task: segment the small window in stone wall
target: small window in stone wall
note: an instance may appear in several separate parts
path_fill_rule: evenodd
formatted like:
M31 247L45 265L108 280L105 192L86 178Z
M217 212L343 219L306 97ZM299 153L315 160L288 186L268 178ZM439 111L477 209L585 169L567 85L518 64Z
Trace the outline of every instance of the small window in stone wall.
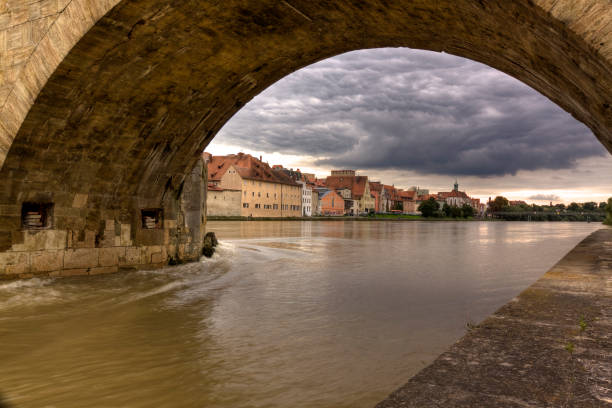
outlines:
M52 222L53 218L53 211L54 203L46 203L24 202L22 205L22 228L25 229L34 229L32 230L51 228L53 224Z
M163 209L142 209L141 212L142 225L142 229L162 229L163 215Z

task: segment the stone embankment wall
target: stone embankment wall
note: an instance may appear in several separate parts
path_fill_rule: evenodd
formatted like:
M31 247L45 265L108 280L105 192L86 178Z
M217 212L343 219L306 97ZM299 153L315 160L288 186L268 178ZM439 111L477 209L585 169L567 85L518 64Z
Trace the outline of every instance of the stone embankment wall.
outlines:
M603 408L612 406L612 280L612 228L603 228L593 233L571 251L539 280L480 324L472 326L466 335L438 358L377 406L377 408L395 408L452 407L456 408L493 407L498 408L543 407Z
M0 279L30 278L37 276L56 276L89 275L121 271L162 267L170 263L197 260L201 254L205 225L206 169L201 159L185 179L179 196L170 195L160 207L163 214L156 229L143 229L141 206L135 206L131 212L122 210L104 212L92 223L86 222L93 217L86 209L89 197L85 194L77 194L68 207L62 202L54 202L49 229L22 229L22 208L18 205L0 205L0 219L4 223L0 236ZM52 202L50 197L40 197L43 202ZM7 226L13 227L9 232Z

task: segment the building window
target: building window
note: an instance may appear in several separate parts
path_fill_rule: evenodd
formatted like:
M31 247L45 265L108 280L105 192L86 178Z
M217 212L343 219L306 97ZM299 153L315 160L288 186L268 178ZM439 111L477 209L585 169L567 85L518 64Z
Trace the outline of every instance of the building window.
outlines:
M269 194L267 193L266 192L266 197L269 198Z
M249 208L249 203L243 203L243 208Z
M252 194L253 198L255 195L255 193L253 191Z
M261 192L258 192L258 197L261 197Z
M54 203L40 203L24 202L22 205L22 229L41 229L52 228L52 221Z
M142 209L141 212L142 229L162 229L163 210L158 208L153 209Z

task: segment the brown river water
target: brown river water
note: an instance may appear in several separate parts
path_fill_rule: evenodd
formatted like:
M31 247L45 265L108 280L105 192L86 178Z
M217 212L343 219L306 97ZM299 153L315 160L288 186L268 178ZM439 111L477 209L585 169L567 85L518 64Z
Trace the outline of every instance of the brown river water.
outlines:
M208 229L216 232L221 244L213 259L160 270L99 276L0 283L0 394L8 407L158 407L286 407L307 408L371 407L415 374L466 332L466 323L480 321L527 287L599 225L582 223L428 222L364 222L342 221L264 222L209 222Z

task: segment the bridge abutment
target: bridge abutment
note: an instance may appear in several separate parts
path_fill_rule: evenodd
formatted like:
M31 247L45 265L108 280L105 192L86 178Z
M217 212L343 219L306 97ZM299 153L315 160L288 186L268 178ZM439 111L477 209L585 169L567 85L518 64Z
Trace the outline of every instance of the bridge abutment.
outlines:
M38 276L56 276L89 275L129 270L158 268L170 264L198 260L201 254L205 220L206 168L200 159L192 170L176 188L168 187L161 198L154 198L138 196L126 201L113 202L87 193L66 194L61 192L53 192L9 195L0 206L0 278L6 279L27 278Z

